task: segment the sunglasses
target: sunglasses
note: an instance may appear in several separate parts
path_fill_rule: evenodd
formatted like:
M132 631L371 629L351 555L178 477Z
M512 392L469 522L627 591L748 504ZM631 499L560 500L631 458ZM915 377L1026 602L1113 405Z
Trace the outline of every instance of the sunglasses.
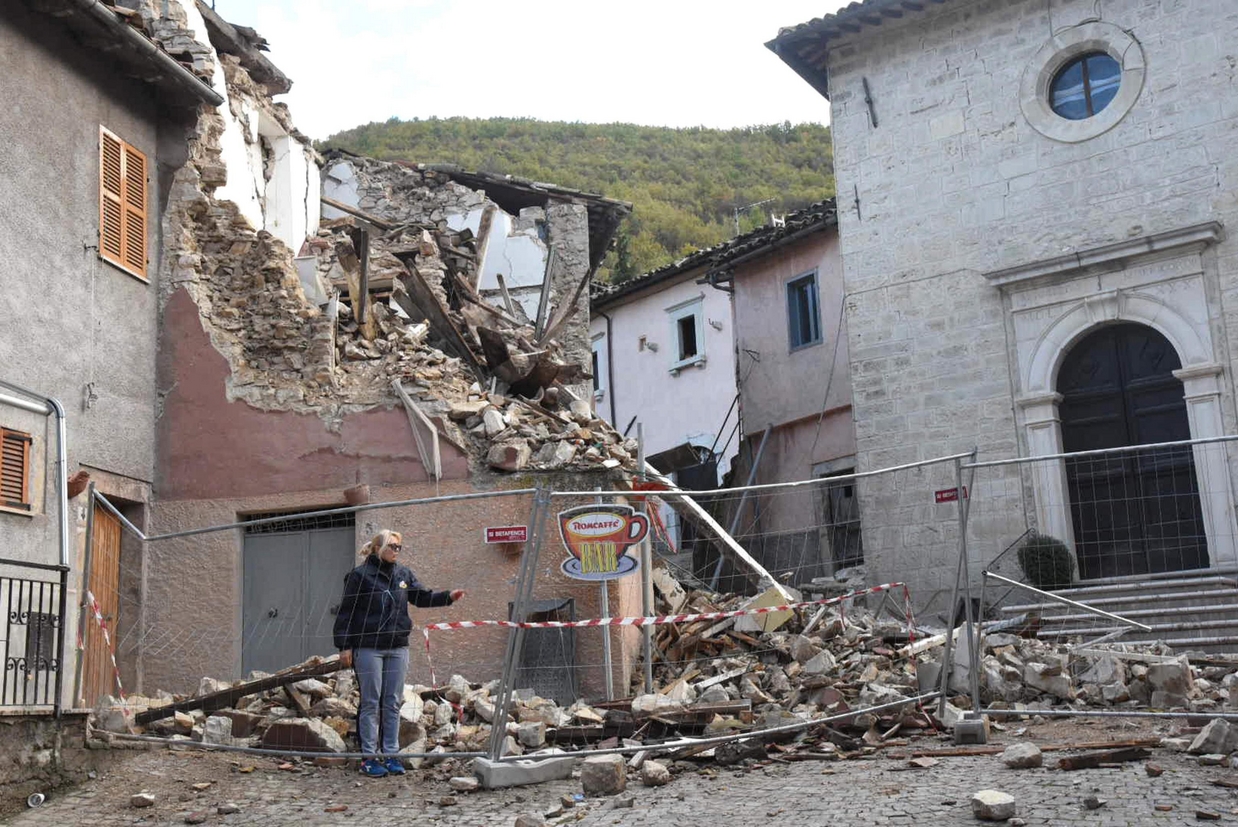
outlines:
M397 551L401 551L403 548L402 544L398 543L390 543L385 547Z

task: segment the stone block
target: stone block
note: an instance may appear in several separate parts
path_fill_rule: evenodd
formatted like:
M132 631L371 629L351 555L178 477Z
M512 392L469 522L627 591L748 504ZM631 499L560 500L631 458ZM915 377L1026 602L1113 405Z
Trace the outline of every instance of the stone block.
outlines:
M1035 768L1043 765L1043 756L1039 747L1030 743L1022 743L1009 746L1000 756L1000 760L1009 768L1016 769Z
M234 742L233 730L234 722L230 717L218 715L210 715L203 724L202 742L207 744L230 745Z
M829 650L823 649L803 663L803 673L809 675L822 675L834 671L837 667L836 660Z
M264 748L292 750L339 752L346 752L346 746L339 734L326 724L316 719L293 718L273 722L264 733L261 743Z
M1238 749L1238 728L1225 719L1217 718L1205 725L1192 741L1187 750L1188 753L1198 755L1217 753L1227 754Z
M819 648L808 637L801 635L797 635L790 641L790 654L795 661L802 664L807 662L817 655Z
M1190 664L1184 655L1171 662L1150 664L1147 669L1147 679L1153 691L1159 691L1167 695L1184 696L1188 695L1193 687L1193 681Z
M640 767L641 780L644 785L650 787L664 786L671 781L671 776L668 768L664 765L656 761L645 760Z
M1005 821L1015 816L1016 810L1015 799L1009 794L995 790L981 790L974 794L970 799L973 814L978 820L993 821Z
M538 749L545 745L546 739L546 725L543 721L533 722L519 724L518 739L521 745L530 749Z
M612 795L622 792L626 789L626 763L620 755L604 755L587 758L581 766L581 783L586 795Z

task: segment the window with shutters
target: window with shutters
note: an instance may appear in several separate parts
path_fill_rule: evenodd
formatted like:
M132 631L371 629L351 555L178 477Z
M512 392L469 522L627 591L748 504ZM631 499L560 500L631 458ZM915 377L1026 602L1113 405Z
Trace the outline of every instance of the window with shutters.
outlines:
M0 507L25 511L31 511L30 470L30 460L32 439L30 435L22 432L0 427Z
M100 132L100 229L99 252L103 259L146 281L147 255L147 160L144 154L112 133L101 127Z

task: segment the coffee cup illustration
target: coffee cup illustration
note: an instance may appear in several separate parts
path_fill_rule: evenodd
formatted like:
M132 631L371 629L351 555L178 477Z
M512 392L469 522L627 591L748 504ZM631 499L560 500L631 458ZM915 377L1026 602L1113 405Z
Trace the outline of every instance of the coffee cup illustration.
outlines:
M597 581L617 578L635 571L639 565L638 559L628 554L630 549L644 539L649 529L648 518L626 505L585 505L559 512L559 528L564 544L572 555L563 562L560 569L568 576L576 579Z

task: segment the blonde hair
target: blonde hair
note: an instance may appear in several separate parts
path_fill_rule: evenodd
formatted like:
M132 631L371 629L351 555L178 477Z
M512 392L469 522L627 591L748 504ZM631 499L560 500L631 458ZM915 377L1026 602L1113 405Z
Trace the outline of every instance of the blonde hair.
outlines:
M371 554L377 555L385 547L389 545L402 543L402 534L393 530L383 529L359 549L359 556L363 557L367 557Z

